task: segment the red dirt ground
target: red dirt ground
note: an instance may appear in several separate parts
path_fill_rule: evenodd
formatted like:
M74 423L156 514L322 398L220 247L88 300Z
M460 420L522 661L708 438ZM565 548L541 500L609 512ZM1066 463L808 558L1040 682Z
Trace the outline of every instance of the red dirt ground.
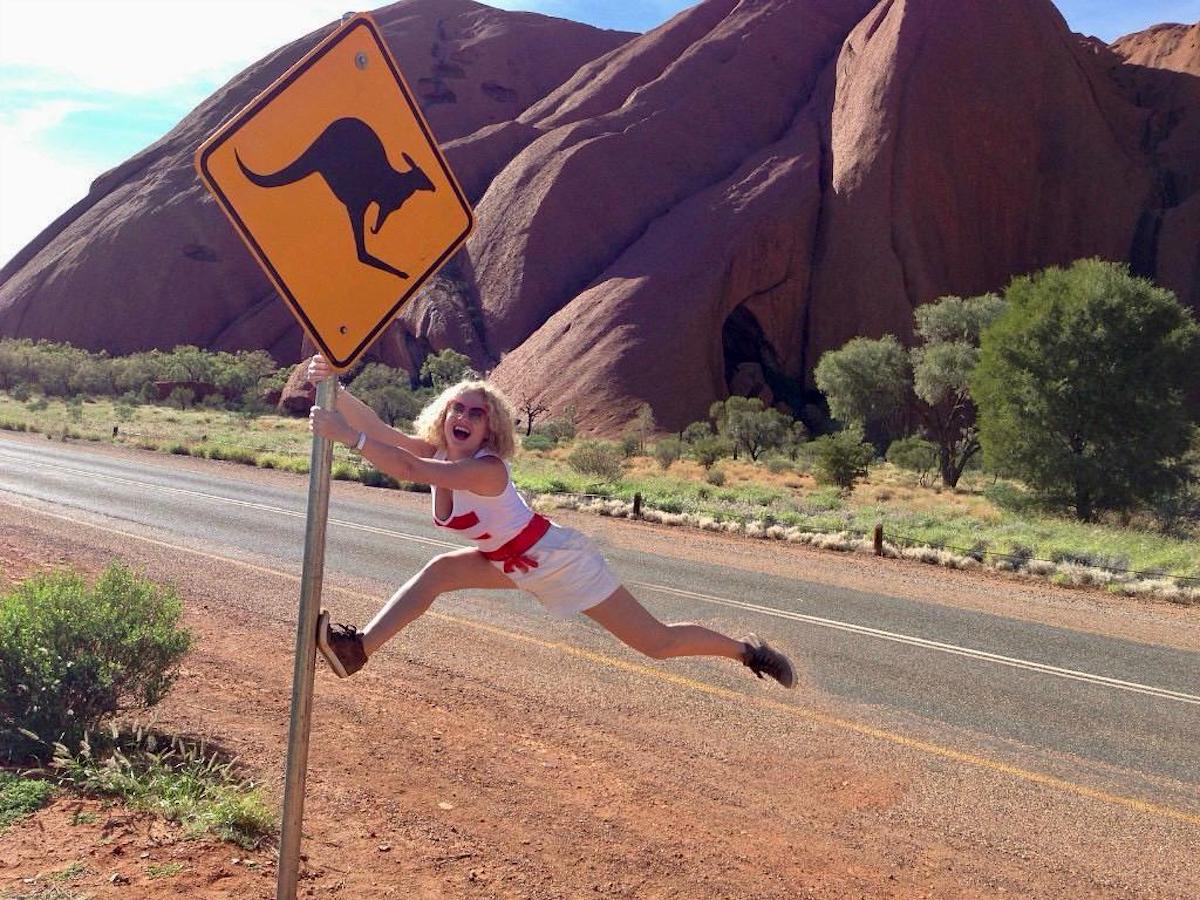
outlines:
M986 772L977 773L831 726L819 716L783 716L771 704L778 699L819 708L826 702L803 685L792 695L763 685L761 702L734 703L664 678L646 678L638 664L597 665L547 640L539 643L435 613L422 619L360 675L343 683L318 670L300 896L352 898L668 898L1185 896L1200 883L1186 861L1197 829L1146 822L1145 817ZM281 790L291 682L296 581L272 570L199 556L0 503L0 583L64 563L94 573L116 558L178 586L196 642L171 695L154 713L154 725L171 733L207 737L237 754L277 804ZM251 852L210 840L186 840L175 826L98 801L66 795L0 837L0 897L274 898L275 861L269 848ZM792 564L837 583L870 584L887 564L898 585L936 582L966 605L984 605L998 594L989 578L797 549ZM1004 594L1033 618L1094 623L1103 597L1016 585ZM1176 643L1196 643L1181 611L1140 607L1111 618L1109 630L1131 636L1174 635ZM709 557L718 544L731 565L762 565L762 556L748 541L689 534L690 551ZM674 533L653 527L588 521L608 539L680 547ZM379 587L346 583L327 586L350 611L375 609ZM1171 847L1166 860L1140 851L1146 846ZM1100 821L1080 838L1073 822ZM75 877L54 878L78 862ZM155 868L180 863L178 875Z

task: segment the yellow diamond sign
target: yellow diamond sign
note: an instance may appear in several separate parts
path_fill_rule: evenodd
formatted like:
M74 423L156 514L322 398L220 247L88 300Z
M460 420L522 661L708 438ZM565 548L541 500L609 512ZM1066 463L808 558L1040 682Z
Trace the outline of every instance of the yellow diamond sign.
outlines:
M473 213L373 20L362 13L349 20L211 136L196 152L199 175L322 353L340 369L358 359L416 291L462 245L473 225Z

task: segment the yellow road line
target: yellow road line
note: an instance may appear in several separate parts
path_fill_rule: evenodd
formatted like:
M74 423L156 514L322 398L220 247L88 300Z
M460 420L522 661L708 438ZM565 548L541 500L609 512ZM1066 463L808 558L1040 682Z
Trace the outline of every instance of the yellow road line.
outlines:
M1200 826L1200 815L1096 789L973 754L782 702L750 696L725 688L559 642L549 641L490 625L437 612L428 612L428 616L509 639L568 654L609 668L621 670L716 697L741 703L749 702L761 707L830 727L847 731L963 764L1004 774L1014 778L1067 793L1123 807L1149 815ZM25 511L118 535L172 550L188 553L218 562L229 563L257 572L299 581L299 574L257 565L233 558L155 539L103 525L6 501L0 501ZM358 599L363 598L361 592L326 584L327 589Z

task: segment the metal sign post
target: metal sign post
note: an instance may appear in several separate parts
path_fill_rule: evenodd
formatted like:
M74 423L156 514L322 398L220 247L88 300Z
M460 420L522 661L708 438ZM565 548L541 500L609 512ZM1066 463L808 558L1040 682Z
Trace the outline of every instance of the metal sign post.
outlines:
M379 30L369 15L356 13L200 145L195 158L197 173L322 355L338 370L352 367L427 280L441 268L466 239L474 224L474 215ZM319 613L332 452L330 441L313 438L302 592L298 623L277 894L278 900L292 900L296 893L315 660L315 630ZM318 405L333 410L336 384L331 378L318 386Z
M323 579L326 531L333 445L329 439L314 436L312 443L301 595L297 631L280 849L277 883L277 900L294 900L297 886L309 741L316 647L315 637ZM316 403L323 409L334 410L336 401L336 378L328 378L318 384Z

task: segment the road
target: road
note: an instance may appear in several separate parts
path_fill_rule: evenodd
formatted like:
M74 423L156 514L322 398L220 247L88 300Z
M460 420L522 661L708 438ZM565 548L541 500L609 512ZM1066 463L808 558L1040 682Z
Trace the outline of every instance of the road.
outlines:
M940 764L996 775L1195 831L1200 821L1200 653L1180 646L1164 646L905 596L844 586L722 564L601 539L602 546L625 583L662 619L696 620L757 633L794 652L809 693L776 691L770 699L823 726L926 754ZM164 544L286 571L299 571L304 529L306 480L276 475L265 480L222 466L105 452L49 441L0 438L0 501L83 521L108 523L113 531L152 536ZM383 593L441 550L457 546L432 526L426 504L404 497L334 485L326 569L327 584L349 579L371 582ZM437 607L443 614L521 639L574 646L599 667L616 654L611 639L582 617L564 623L545 616L531 599L515 593L488 604L467 596L446 597ZM684 661L668 670L698 689L721 693L755 693L761 686L737 672ZM280 620L291 620L289 608L271 610Z

